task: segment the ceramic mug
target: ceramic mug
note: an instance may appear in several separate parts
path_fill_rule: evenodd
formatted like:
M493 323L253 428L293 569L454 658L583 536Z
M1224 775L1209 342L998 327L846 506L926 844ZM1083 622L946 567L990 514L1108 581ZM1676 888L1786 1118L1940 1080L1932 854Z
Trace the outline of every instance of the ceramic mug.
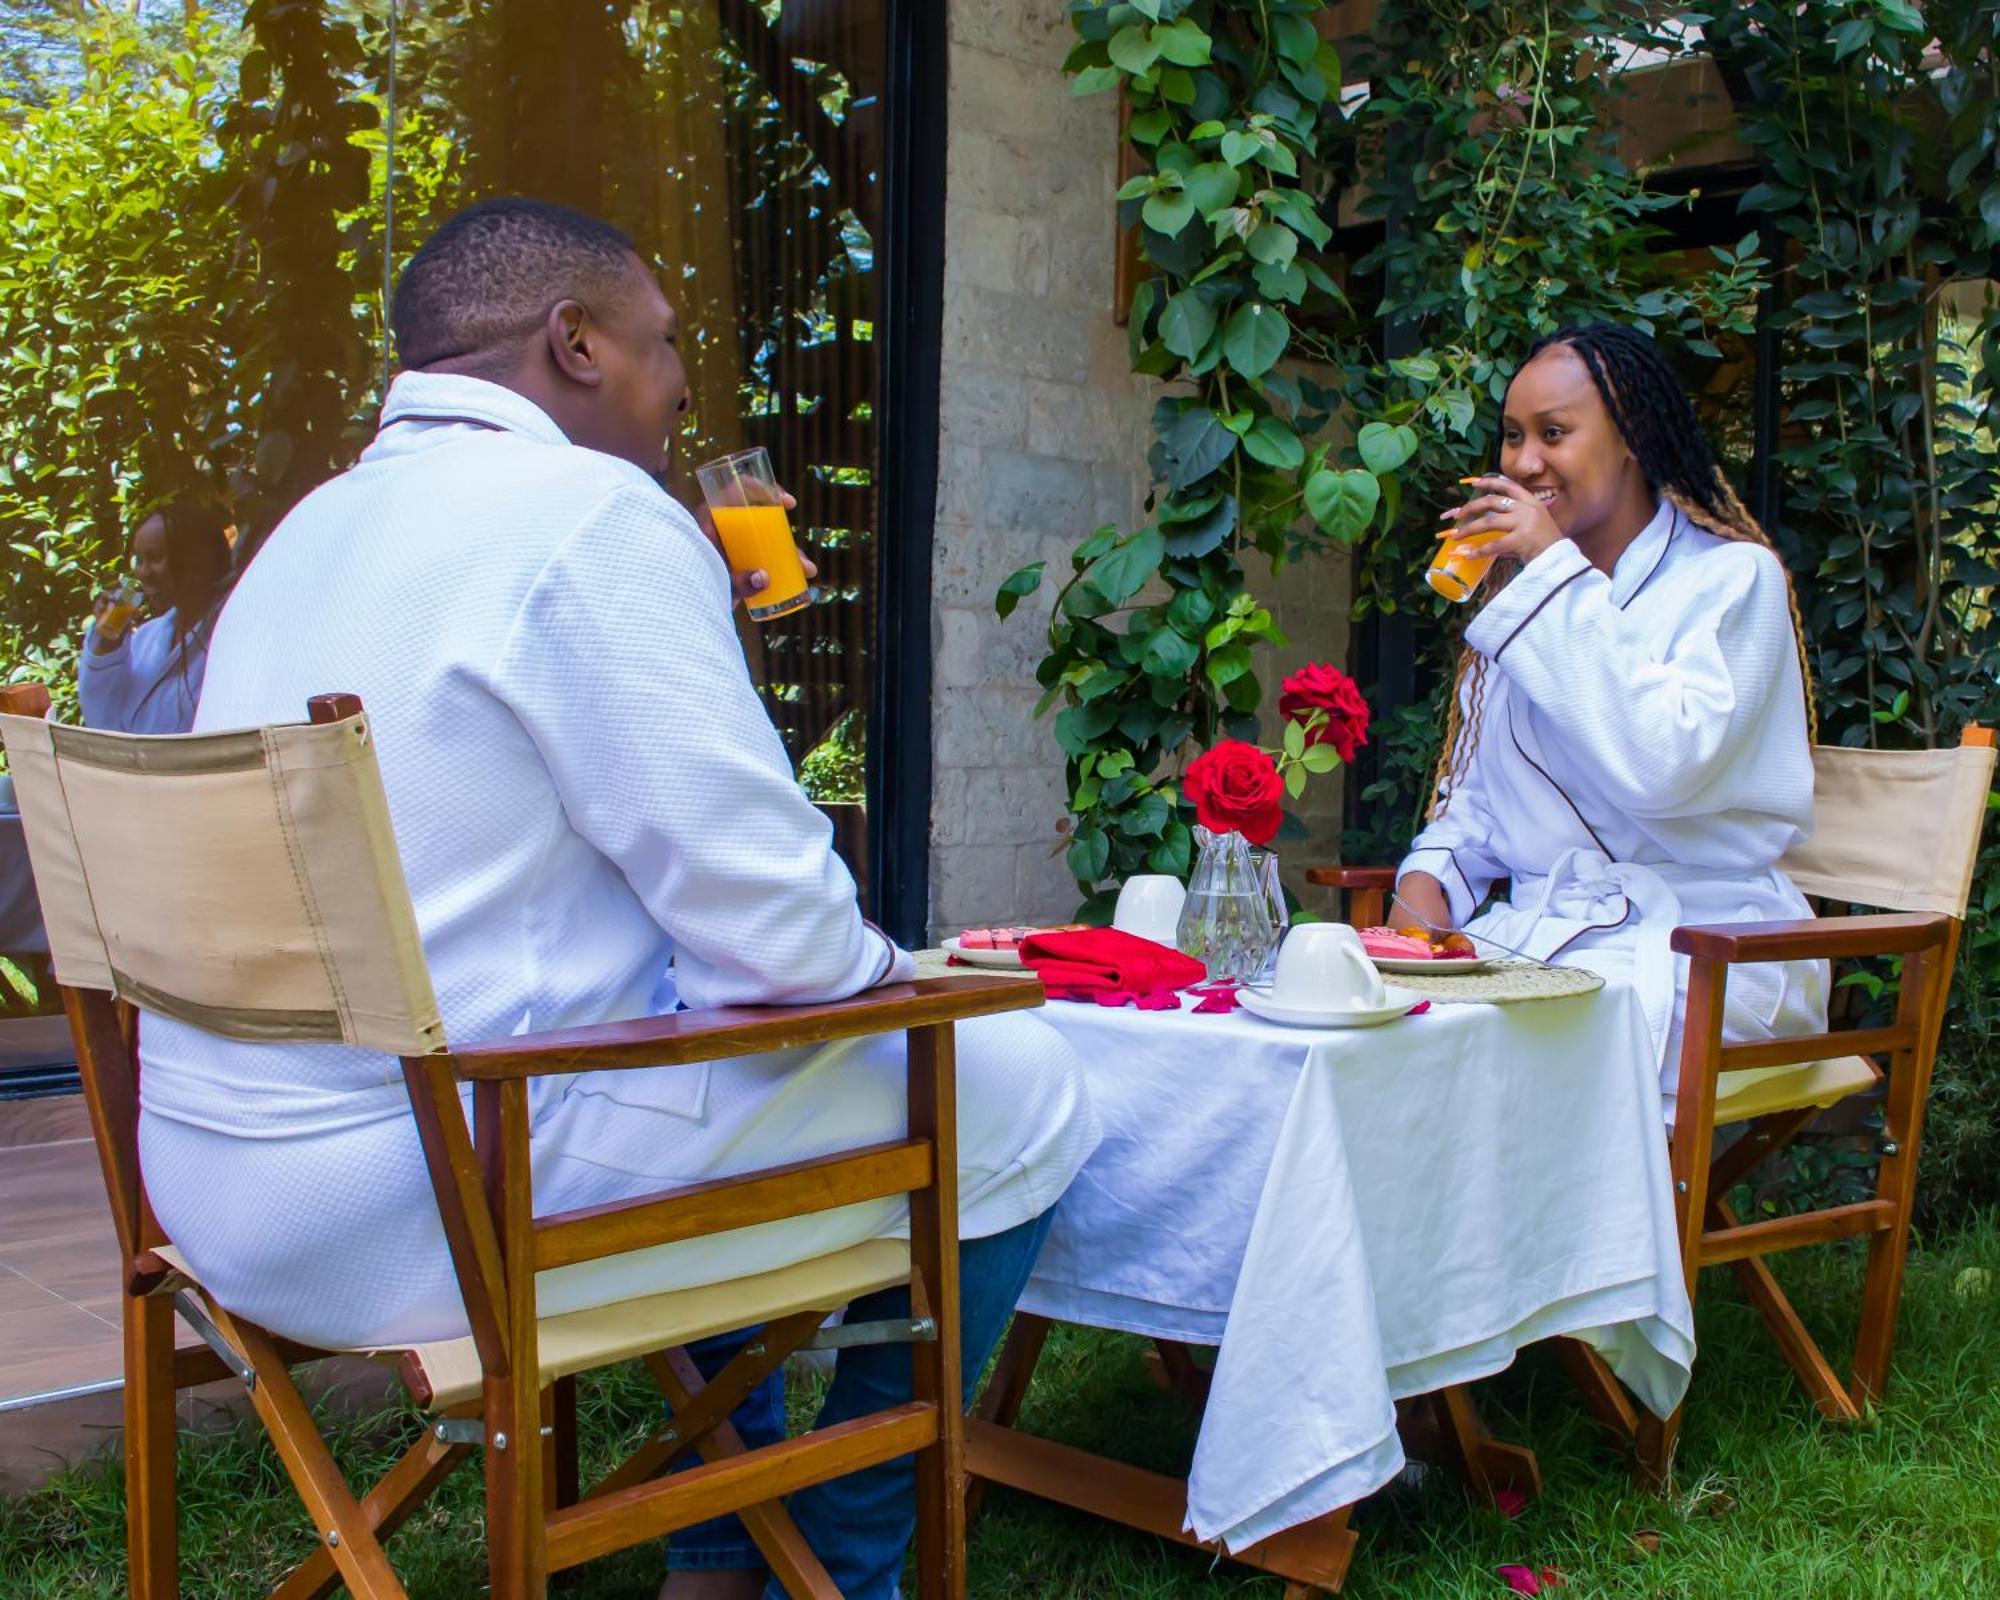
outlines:
M1178 927L1187 892L1177 877L1160 874L1143 874L1127 879L1119 891L1112 924L1118 930L1171 947L1175 946Z
M1281 1005L1307 1010L1363 1010L1381 1007L1386 1001L1381 975L1367 955L1356 930L1342 923L1318 922L1293 925L1280 947L1271 989L1272 998Z

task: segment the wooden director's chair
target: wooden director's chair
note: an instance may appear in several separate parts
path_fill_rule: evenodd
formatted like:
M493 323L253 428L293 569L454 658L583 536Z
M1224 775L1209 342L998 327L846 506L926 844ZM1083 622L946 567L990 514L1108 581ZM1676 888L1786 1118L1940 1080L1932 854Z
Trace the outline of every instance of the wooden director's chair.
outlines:
M1008 979L950 979L894 985L833 1005L685 1013L455 1047L445 1038L394 841L369 726L354 696L315 698L309 724L197 736L131 737L20 717L0 692L0 714L124 1262L125 1426L131 1595L156 1600L177 1593L175 1389L235 1374L242 1380L321 1541L274 1593L295 1600L328 1595L342 1584L359 1600L401 1600L382 1543L472 1449L483 1448L491 1594L501 1600L544 1596L549 1574L729 1511L740 1513L772 1569L794 1596L837 1600L838 1592L780 1504L795 1489L915 1453L920 1591L929 1600L963 1596L964 1473L958 1316L954 1021L1040 1005L1040 985ZM231 1038L339 1041L398 1055L467 1311L469 1337L419 1348L360 1352L390 1362L433 1424L379 1483L357 1498L338 1471L287 1368L317 1355L241 1318L209 1292L153 1219L136 1155L137 1062L130 1007L172 1015ZM528 1081L541 1074L687 1064L898 1029L908 1031L909 1133L899 1140L583 1211L537 1218L530 1186ZM538 1316L537 1273L615 1271L629 1252L908 1192L911 1242L882 1239L741 1280L630 1299ZM912 1402L750 1451L727 1422L735 1405L853 1297L908 1281L912 1319L840 1332L836 1341L914 1339ZM576 1480L574 1375L643 1356L674 1414L636 1454L583 1495ZM698 1338L762 1323L766 1330L706 1386L681 1347ZM175 1354L175 1309L211 1347ZM703 1464L659 1478L691 1451Z
M1802 892L1828 907L1877 907L1884 913L1676 929L1671 948L1690 959L1671 1168L1690 1300L1702 1266L1728 1264L1820 1412L1834 1421L1853 1421L1886 1390L1907 1250L1924 1113L1995 767L1994 731L1970 725L1957 748L1903 752L1815 746L1815 828L1780 864ZM1887 1025L1727 1046L1721 1038L1729 968L1739 964L1817 959L1837 962L1898 957L1902 963L1895 1018ZM1882 1116L1876 1196L1866 1201L1745 1223L1731 1209L1728 1194L1825 1110L1853 1096L1880 1094ZM1863 1236L1869 1249L1852 1378L1843 1384L1761 1258L1780 1250ZM1669 1475L1682 1412L1662 1422L1634 1405L1595 1351L1566 1339L1561 1354L1600 1424L1635 1451L1640 1475L1657 1486ZM1313 868L1308 881L1347 890L1351 922L1380 925L1396 877L1392 868ZM1718 1151L1714 1132L1725 1125L1741 1132Z

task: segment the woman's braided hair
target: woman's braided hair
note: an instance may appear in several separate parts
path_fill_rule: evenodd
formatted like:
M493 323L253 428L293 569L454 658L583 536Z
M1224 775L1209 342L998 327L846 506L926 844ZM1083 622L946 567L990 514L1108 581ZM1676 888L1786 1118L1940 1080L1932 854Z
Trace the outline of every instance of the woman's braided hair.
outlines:
M1725 539L1773 547L1768 536L1748 512L1720 468L1685 391L1653 339L1631 327L1601 322L1564 328L1537 341L1527 354L1530 361L1553 345L1571 348L1584 363L1615 427L1645 474L1649 487L1692 522ZM1486 660L1468 646L1461 651L1447 713L1447 724L1435 771L1430 818L1445 814L1451 791L1478 743L1484 700ZM1786 584L1803 682L1810 739L1817 740L1817 713L1804 630L1795 589L1786 570Z

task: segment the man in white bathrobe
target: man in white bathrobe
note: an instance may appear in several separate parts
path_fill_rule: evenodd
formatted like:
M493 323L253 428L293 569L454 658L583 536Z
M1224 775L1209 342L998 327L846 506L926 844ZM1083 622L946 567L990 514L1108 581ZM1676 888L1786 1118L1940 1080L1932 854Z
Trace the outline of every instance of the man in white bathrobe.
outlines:
M833 1001L912 972L911 958L858 914L853 885L752 687L731 621L731 578L710 539L657 482L686 393L674 312L628 240L609 226L561 208L512 199L482 204L447 223L406 268L393 311L403 370L388 393L379 434L355 467L310 495L279 526L238 585L215 630L197 731L299 719L310 694L354 690L368 707L423 941L450 1037L463 1042L693 1007ZM462 1333L465 1317L396 1062L358 1049L230 1043L161 1016L142 1024L142 1161L160 1218L224 1302L280 1332L334 1347L402 1343ZM533 1141L537 1209L563 1211L897 1136L905 1116L900 1035L674 1071L639 1070L536 1080ZM1076 1064L1052 1029L1031 1015L988 1019L959 1029L965 1364L977 1374L1033 1264L1052 1207L1099 1137ZM659 1249L629 1263L620 1295L695 1284L774 1267L907 1227L902 1203L880 1202ZM892 1596L913 1517L907 1462L799 1495L794 1514L847 1595ZM675 1553L708 1574L675 1576L674 1595L758 1593L754 1548L733 1521L677 1536ZM907 1350L844 1356L828 1409L850 1415L908 1377ZM570 1272L547 1283L544 1310L616 1297ZM739 1418L754 1445L783 1423L770 1390Z

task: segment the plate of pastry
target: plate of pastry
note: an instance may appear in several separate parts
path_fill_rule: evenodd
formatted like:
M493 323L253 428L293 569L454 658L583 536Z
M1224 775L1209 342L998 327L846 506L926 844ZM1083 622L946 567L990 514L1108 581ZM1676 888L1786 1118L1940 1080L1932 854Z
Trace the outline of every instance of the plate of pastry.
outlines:
M1403 975L1475 973L1490 968L1497 958L1481 956L1472 940L1462 933L1411 926L1358 929L1363 948L1380 971Z
M1085 924L1069 924L1052 927L1013 927L967 928L960 934L943 940L941 946L946 952L969 965L997 969L1021 969L1023 965L1019 951L1020 944L1033 934L1080 930Z

